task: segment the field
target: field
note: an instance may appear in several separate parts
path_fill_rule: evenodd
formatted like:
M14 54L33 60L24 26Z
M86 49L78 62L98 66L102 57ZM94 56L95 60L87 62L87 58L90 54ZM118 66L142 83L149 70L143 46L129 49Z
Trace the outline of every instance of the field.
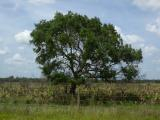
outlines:
M77 87L76 95L72 95L68 93L70 86L68 85L52 85L51 83L43 82L4 82L0 84L0 120L108 120L160 120L160 84L158 83L114 83L108 84L110 83L105 84L103 83L93 84L90 86L81 85Z
M31 82L6 82L0 84L0 103L12 103L17 104L15 103L36 104L53 104L68 105L72 104L85 105L98 105L114 103L119 103L117 104L125 103L129 103L150 104L160 104L160 84L158 83L129 83L125 83L119 84L121 83L103 84L105 83L99 84L93 84L90 86L81 85L77 87L76 95L72 96L74 95L69 94L69 90L70 86L68 84L67 86L61 85L53 85L49 83L43 82L45 83Z
M160 114L160 106L150 105L121 105L103 106L94 106L82 107L70 106L50 105L30 105L18 104L20 105L1 104L0 107L0 119L3 120L160 120L159 116Z

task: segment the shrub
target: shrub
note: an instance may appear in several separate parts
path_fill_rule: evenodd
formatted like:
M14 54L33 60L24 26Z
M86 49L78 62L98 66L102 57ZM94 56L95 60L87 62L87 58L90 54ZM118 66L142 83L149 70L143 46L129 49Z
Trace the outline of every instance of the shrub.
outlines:
M53 73L51 77L50 76L50 81L54 83L55 84L64 84L68 83L70 79L71 79L69 75L65 75L64 73Z

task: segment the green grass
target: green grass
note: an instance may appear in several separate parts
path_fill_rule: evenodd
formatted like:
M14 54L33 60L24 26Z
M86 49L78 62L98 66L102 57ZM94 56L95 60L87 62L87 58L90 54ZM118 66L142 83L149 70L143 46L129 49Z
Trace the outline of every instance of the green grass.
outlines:
M0 104L0 120L160 120L160 105L120 105L100 106L94 106L82 107L70 106L50 105L36 105L16 104Z

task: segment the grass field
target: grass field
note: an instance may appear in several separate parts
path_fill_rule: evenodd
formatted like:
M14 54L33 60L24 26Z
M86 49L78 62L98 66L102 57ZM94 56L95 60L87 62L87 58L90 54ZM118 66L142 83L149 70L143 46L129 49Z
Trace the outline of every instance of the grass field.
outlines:
M86 87L82 85L78 86L77 93L74 97L69 94L64 92L65 91L64 86L60 85L54 85L47 83L25 83L17 82L13 83L7 82L0 84L0 120L160 120L160 84L156 84L152 83L152 84L147 83L141 84L136 83L128 84L93 84L90 88L86 88Z
M160 105L133 105L135 104L127 105L121 105L101 106L94 106L82 107L70 106L50 105L39 105L15 104L0 104L0 120L160 120Z
M134 83L116 84L117 83L108 84L110 83L104 84L92 84L91 87L85 87L85 85L82 85L78 86L77 90L76 95L72 96L73 95L69 94L69 90L70 86L67 86L67 94L65 87L62 85L53 85L49 83L42 83L24 82L26 83L20 82L6 82L0 84L0 103L17 103L38 104L60 104L62 105L77 104L79 100L79 105L91 105L95 104L98 105L107 104L111 102L116 103L126 102L130 102L144 104L160 104L160 85L158 82L157 84L151 83L141 83L143 84Z

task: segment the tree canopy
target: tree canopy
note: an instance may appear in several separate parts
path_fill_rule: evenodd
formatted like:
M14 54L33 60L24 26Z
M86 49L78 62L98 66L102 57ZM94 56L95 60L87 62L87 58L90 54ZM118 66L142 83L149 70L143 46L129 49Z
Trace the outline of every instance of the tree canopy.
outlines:
M117 79L120 75L124 80L124 78L128 80L136 78L138 74L138 65L142 60L142 53L141 49L136 49L132 48L132 46L128 44L124 44L120 34L116 31L114 25L110 24L105 24L101 22L99 18L95 17L96 18L90 18L85 15L81 15L70 11L64 15L64 14L57 12L54 17L54 18L48 21L46 20L42 20L37 24L36 24L34 29L31 34L32 38L31 42L34 46L34 51L37 55L36 59L37 63L39 63L43 73L48 79L52 79L52 76L56 73L62 73L66 75L69 75L75 79L84 78L84 79L91 78L105 80L110 80Z

